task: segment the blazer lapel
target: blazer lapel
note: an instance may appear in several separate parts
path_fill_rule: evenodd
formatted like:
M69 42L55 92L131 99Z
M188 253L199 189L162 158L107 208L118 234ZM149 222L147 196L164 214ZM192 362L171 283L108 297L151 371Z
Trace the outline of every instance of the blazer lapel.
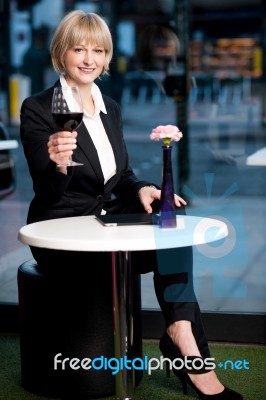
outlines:
M121 167L121 160L120 153L119 155L121 149L118 146L117 136L117 132L116 131L117 127L115 128L112 123L112 119L108 115L101 112L100 115L103 124L107 135L113 150L116 164L117 168L117 172ZM106 106L107 110L108 113L108 106Z

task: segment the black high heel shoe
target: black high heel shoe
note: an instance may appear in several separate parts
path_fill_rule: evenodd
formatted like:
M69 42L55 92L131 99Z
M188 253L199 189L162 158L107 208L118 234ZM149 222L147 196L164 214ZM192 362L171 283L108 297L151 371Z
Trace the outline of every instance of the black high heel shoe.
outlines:
M187 393L187 385L191 386L198 395L201 400L244 400L243 396L240 393L236 392L229 388L225 387L223 391L217 394L209 395L202 393L194 384L189 377L188 373L193 374L201 374L205 373L210 372L210 369L207 369L204 363L204 360L200 357L189 356L185 357L181 355L177 348L167 333L165 332L160 341L160 349L164 357L168 358L172 361L178 359L183 360L184 367L180 369L173 368L172 370L175 375L180 381L182 385L184 395L188 394ZM170 369L168 363L166 370L167 376L170 376ZM184 362L186 359L192 367L186 367Z

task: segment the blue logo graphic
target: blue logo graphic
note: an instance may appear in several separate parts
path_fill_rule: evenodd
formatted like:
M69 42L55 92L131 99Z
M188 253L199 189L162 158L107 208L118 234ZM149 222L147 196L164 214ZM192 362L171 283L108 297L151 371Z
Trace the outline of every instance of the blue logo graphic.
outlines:
M163 248L165 241L174 241L181 248L157 251L158 266L160 274L165 275L172 274L177 283L170 284L165 291L165 301L195 301L192 283L194 279L194 285L197 293L200 289L200 280L194 278L191 270L192 263L190 257L191 248L186 241L186 237L193 237L192 245L193 249L193 268L203 280L205 275L208 275L208 291L215 297L242 298L247 295L247 287L239 278L239 270L248 264L247 246L241 204L232 201L231 195L239 189L235 182L219 197L212 197L214 174L210 173L205 175L206 196L201 199L187 186L183 187L182 192L196 202L198 206L187 210L187 215L195 217L193 223L184 218L182 227L182 216L178 216L178 229L163 233L155 229L155 237L157 250ZM174 274L180 274L180 283L177 275L175 279ZM225 232L224 226L229 233Z

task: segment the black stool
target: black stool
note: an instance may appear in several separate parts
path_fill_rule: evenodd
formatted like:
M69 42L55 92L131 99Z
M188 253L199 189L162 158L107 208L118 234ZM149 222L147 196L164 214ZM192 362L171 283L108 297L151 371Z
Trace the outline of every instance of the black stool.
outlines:
M38 395L74 399L87 399L111 396L115 394L115 377L110 370L80 369L72 369L67 362L64 370L60 363L55 371L54 366L54 357L60 353L59 360L66 358L91 359L102 356L109 358L114 357L114 345L112 291L110 279L110 290L101 289L96 285L94 293L86 291L86 281L88 277L84 275L86 269L73 268L73 273L58 277L47 276L40 271L36 262L32 260L23 263L18 269L18 284L20 319L21 382L23 387L27 390ZM141 279L139 275L134 275L134 358L138 357L142 358L141 300ZM136 386L140 383L142 376L142 371L136 370Z

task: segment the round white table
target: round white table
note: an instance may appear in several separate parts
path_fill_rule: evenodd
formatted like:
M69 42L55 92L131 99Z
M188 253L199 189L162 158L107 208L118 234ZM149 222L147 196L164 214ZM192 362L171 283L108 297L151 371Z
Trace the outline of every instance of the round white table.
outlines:
M18 141L16 140L1 140L0 143L0 150L9 150L18 148Z
M177 229L162 229L157 225L140 225L104 226L93 216L83 216L49 220L26 225L19 230L19 239L22 243L32 246L50 249L93 252L97 251L112 252L113 291L114 325L114 343L115 357L119 359L125 357L132 360L133 350L132 346L133 340L132 285L130 255L132 251L159 250L204 244L225 238L228 234L227 224L218 219L188 216L177 216ZM118 399L128 400L133 399L134 391L134 369L122 369L116 376L116 394Z

